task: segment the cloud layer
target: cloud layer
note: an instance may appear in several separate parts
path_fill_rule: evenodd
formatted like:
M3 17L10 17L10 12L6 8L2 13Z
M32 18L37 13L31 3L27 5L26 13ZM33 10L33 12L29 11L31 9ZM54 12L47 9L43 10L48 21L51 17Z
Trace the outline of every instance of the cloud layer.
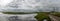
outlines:
M22 10L24 9L25 12L25 10L28 11L40 11L38 10L43 11L52 11L54 9L52 8L50 8L50 6L52 7L55 6L53 7L60 7L59 5L60 5L59 1L60 3L60 0L24 0L26 1L20 0L19 3L20 1L19 9L23 9ZM9 3L13 2L12 1L16 2L13 0L0 0L0 10L5 8L7 11L8 9L9 8L13 8L11 7L6 6L9 5ZM10 5L12 6L11 3ZM52 5L54 6L52 6L51 6ZM12 9L12 10L13 10L14 9ZM59 9L59 11L60 11L60 10Z

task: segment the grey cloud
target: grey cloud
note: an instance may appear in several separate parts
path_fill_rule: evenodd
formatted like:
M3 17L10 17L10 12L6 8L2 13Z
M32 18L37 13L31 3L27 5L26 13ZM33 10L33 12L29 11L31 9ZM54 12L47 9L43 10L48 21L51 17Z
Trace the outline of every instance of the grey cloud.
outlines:
M16 11L27 12L36 12L40 11L47 12L48 10L48 12L53 10L52 6L53 7L58 7L60 9L60 3L59 2L57 3L58 2L53 2L53 0L52 1L50 4L50 0L46 0L46 2L43 0L38 0L35 2L39 2L43 5L42 6L38 6L34 7L34 8L32 6L26 5L28 6L24 8L32 8L34 9L6 9L6 10L11 11ZM56 11L60 11L60 10L58 10ZM39 8L42 7L44 8ZM23 6L22 5L22 7L23 7ZM5 10L4 10L4 11L5 11Z

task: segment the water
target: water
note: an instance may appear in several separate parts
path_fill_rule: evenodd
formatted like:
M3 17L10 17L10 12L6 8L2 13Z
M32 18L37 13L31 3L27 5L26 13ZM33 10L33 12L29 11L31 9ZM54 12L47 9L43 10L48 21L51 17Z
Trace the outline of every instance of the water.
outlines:
M37 15L36 13L32 14L22 14L18 15L17 13L17 15L7 14L0 13L0 21L38 21L33 17ZM43 21L47 21L45 18Z
M42 21L47 21L47 19L45 19Z
M34 14L24 14L18 15L17 13L17 15L5 14L0 13L0 21L38 21L33 17L37 15L36 13Z

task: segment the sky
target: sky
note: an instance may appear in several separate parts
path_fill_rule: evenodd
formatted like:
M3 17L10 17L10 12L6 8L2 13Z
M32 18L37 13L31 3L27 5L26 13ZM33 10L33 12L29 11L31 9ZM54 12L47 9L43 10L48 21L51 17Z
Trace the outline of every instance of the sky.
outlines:
M5 5L11 2L12 1L14 0L0 0L0 5ZM60 0L37 0L37 2L41 1L42 2L50 1L51 2L56 2L54 3L59 2L60 2Z
M33 2L30 1L25 3L21 3L24 4L28 3L27 4L27 7L28 5L31 6L31 4L33 9L36 8L34 7L39 5L41 10L42 8L44 11L49 9L50 8L44 8L45 5L46 7L48 2L50 5L50 2L54 4L55 3L59 4L60 0L37 0L36 3L36 5L34 1L34 0L31 1ZM0 0L0 10L3 8L5 8L3 7L8 8L6 7L5 6L9 3L13 1L14 0ZM23 4L22 7L24 9L29 8L28 6L27 8L25 4L23 7ZM39 4L38 5L38 3L39 3ZM42 5L42 3L43 3L43 4ZM50 9L50 10L51 10L52 9Z
M6 5L12 1L14 0L0 0L0 4L1 6L5 6ZM50 1L51 2L56 2L54 3L59 2L60 2L60 0L37 0L38 3L39 1L42 2Z
M0 0L0 5L5 5L11 2L13 0Z

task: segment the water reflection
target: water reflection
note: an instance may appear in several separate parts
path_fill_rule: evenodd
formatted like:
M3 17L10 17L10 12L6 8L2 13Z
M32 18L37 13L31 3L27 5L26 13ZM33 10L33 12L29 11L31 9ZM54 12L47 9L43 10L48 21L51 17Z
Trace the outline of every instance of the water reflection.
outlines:
M10 21L21 21L21 19L18 19L18 16L12 16L7 19Z
M0 17L0 21L36 21L38 20L33 17L37 15L36 13L34 14L25 14L15 15L3 14L1 12ZM47 21L45 18L43 21Z
M11 21L37 21L34 17L34 15L32 14L28 14L30 15L23 15L25 16L22 15L18 16L20 15L14 16L16 15L8 17L8 20Z

